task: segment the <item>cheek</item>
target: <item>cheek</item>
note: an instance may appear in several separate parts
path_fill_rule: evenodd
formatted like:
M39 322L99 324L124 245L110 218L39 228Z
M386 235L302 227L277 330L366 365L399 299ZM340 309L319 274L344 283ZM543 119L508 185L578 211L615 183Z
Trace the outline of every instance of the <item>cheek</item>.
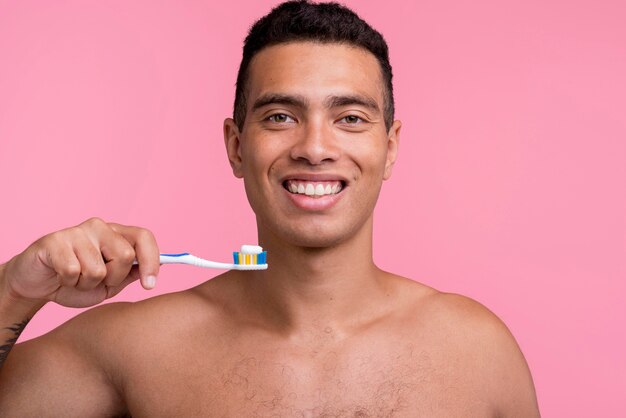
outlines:
M387 155L387 149L382 144L376 143L374 144L370 143L366 146L364 145L356 146L349 151L350 158L359 167L355 174L360 177L364 177L363 180L369 183L374 179L378 179L382 180L386 163ZM359 177L352 180L359 180Z
M351 154L352 159L358 167L354 174L355 196L356 206L367 212L372 211L378 199L383 182L386 160L386 148L379 144L374 145L371 143L366 147L357 147Z
M271 150L266 146L262 146L264 142L257 140L251 140L246 137L246 141L242 141L241 154L244 177L247 181L254 181L260 179L261 174L263 174L270 158Z
M266 142L259 139L248 142L247 146L242 147L242 167L244 184L248 200L252 208L256 213L271 204L275 197L271 194L275 192L275 184L270 184L278 178L276 162L279 158L281 152L269 138Z
M242 140L241 151L242 160L244 164L249 166L251 170L257 170L261 168L269 169L272 163L282 155L286 153L286 149L289 143L289 139L283 135L269 134L266 132L261 132L251 129L248 136Z

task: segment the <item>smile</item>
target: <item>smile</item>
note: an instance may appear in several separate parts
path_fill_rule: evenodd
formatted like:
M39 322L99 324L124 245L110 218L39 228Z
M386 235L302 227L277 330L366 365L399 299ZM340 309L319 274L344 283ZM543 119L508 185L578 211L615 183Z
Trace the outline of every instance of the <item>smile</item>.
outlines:
M318 181L302 180L290 179L283 182L283 187L288 191L293 194L305 195L311 197L320 197L328 195L334 195L340 192L343 188L343 182L339 180L331 181Z

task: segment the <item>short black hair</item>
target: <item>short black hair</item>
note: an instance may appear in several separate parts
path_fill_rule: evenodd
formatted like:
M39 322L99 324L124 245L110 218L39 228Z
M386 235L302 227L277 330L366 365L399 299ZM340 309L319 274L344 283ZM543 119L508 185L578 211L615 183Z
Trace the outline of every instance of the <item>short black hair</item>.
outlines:
M283 43L298 41L308 41L324 43L339 43L364 48L376 57L380 65L383 82L384 118L386 129L389 130L394 120L394 104L392 80L392 69L389 61L388 46L382 35L350 9L336 2L312 3L307 0L298 0L281 3L252 25L244 42L243 55L237 78L233 117L236 125L242 132L247 112L247 84L249 76L249 66L252 59L258 52L267 47Z

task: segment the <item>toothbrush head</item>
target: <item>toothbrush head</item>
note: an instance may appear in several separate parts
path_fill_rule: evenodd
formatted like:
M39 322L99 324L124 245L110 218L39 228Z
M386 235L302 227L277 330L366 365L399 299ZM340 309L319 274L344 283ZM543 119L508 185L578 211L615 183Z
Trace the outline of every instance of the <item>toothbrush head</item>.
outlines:
M253 245L242 245L240 252L233 252L234 264L235 265L234 269L239 270L260 270L267 269L267 252L263 251L262 247Z

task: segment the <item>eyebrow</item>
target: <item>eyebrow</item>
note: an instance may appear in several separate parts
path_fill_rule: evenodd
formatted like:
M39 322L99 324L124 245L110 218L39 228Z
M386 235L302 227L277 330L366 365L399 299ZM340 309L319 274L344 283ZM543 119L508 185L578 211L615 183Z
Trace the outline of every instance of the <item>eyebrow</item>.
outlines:
M288 105L300 108L307 108L309 104L308 99L301 95L293 95L277 93L268 93L262 95L255 100L252 107L253 112L257 110L262 107L272 104L277 104Z
M279 104L292 106L304 109L309 107L309 101L305 96L294 94L268 93L262 95L255 100L252 107L253 112L264 106L272 104ZM357 94L348 94L346 95L331 95L326 97L323 103L326 108L330 108L351 105L357 105L362 106L374 112L380 113L380 109L376 100L368 96Z
M366 108L372 111L376 112L380 112L379 106L376 101L372 97L356 94L350 94L348 95L344 95L336 96L332 95L327 97L324 101L324 105L328 108L338 107L350 105L358 105Z

